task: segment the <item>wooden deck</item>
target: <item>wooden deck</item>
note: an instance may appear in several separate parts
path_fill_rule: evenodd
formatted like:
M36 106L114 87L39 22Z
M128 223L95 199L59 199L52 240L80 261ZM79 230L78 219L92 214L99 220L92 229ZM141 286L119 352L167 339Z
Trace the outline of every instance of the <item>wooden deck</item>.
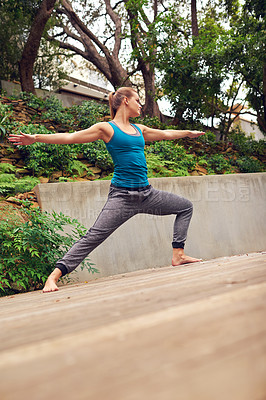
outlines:
M49 399L82 400L266 400L266 253L256 253L246 255L223 258L176 268L170 267L140 271L97 280L88 283L61 287L59 292L44 295L41 291L0 298L0 400L45 400Z

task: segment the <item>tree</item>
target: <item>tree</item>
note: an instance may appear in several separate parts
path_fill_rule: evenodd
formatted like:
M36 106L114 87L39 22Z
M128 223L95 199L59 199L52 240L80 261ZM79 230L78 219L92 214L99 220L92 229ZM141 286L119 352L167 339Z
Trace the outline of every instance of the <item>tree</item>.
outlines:
M107 79L114 87L115 89L121 86L132 86L132 77L137 71L141 71L143 77L145 89L145 103L143 108L143 112L149 115L159 115L159 109L156 103L155 71L153 65L147 58L147 43L150 44L150 53L155 54L155 41L149 41L150 37L150 29L153 25L149 20L146 14L145 5L147 6L146 1L128 0L121 1L112 6L109 0L103 0L99 2L97 7L92 3L84 0L79 3L87 6L85 13L74 9L74 2L69 0L61 0L61 5L56 10L57 18L57 25L60 30L54 29L54 33L49 35L49 39L57 42L60 48L69 50L81 56L92 63ZM149 12L153 9L153 20L157 19L158 0L153 0L153 6L148 8ZM146 27L146 31L142 26L136 35L138 17ZM127 49L130 42L133 49L133 56L131 59L131 49ZM127 53L123 60L122 53L126 51Z
M33 77L33 72L34 64L36 60L41 40L46 24L50 17L52 13L56 0L42 0L34 18L27 41L23 49L22 56L19 62L19 67L20 79L22 91L29 92L36 94L34 86Z
M0 23L0 48L1 52L0 65L0 78L6 80L18 80L19 76L18 63L22 53L27 33L32 23L36 10L39 6L40 0L10 0L8 1L0 0L0 12L1 16Z
M0 67L0 79L8 80L20 81L19 66L19 62L21 59L24 47L27 42L34 19L40 7L42 0L10 0L6 1L0 0L0 11L1 15L0 24L0 46L1 50ZM64 77L63 67L59 63L59 56L63 55L63 51L52 47L42 36L37 56L34 62L33 73L34 87L44 88L57 87ZM28 68L28 63L25 61L25 68ZM31 89L33 85L31 80Z
M257 5L262 3L258 0L251 2L247 0L243 7L234 0L220 1L204 8L200 15L198 35L193 34L193 28L188 32L188 26L179 16L176 8L171 15L163 18L169 34L163 38L160 44L161 49L156 66L163 72L162 85L164 89L164 93L170 100L176 116L176 122L195 124L205 118L211 117L213 129L215 119L220 119L220 132L226 136L235 117L235 104L242 102L242 106L239 107L239 115L249 112L243 108L245 104L249 103L255 111L261 129L265 130L265 86L266 82L265 59L265 20L261 8ZM246 88L246 95L239 102L240 90ZM232 26L227 28L229 20ZM222 4L224 8L217 6Z
M262 131L266 133L266 48L266 36L265 3L258 0L246 0L241 11L238 15L232 22L231 36L226 48L226 52L227 62L231 69L244 81L247 92L246 99L256 112L258 123Z

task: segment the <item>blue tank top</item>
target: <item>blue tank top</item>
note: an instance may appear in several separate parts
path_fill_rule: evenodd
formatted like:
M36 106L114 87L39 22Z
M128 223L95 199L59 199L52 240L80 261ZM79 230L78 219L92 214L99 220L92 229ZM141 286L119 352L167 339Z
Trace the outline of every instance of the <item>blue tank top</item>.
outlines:
M144 151L145 142L141 130L136 125L132 124L136 131L136 135L128 134L124 132L113 122L108 123L114 128L114 133L110 141L106 143L106 147L112 158L114 163L114 173L111 183L118 187L140 188L149 185L147 177L147 166Z

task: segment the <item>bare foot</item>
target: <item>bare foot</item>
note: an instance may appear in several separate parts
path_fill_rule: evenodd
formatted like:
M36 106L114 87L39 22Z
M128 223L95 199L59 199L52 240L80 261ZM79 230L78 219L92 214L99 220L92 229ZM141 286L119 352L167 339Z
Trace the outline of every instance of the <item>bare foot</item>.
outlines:
M172 262L172 266L177 266L185 264L199 262L203 260L201 259L199 259L188 256L184 254L184 250L182 249L173 249L173 255Z
M55 280L51 278L48 278L43 289L43 293L55 291L58 291L59 290Z
M184 264L193 263L202 261L202 259L199 259L184 255L184 256L178 259L172 260L172 266L176 266Z
M58 291L59 289L57 285L56 284L59 278L61 277L62 273L60 269L59 268L55 268L55 269L49 276L47 280L43 289L44 294L45 293L49 292Z

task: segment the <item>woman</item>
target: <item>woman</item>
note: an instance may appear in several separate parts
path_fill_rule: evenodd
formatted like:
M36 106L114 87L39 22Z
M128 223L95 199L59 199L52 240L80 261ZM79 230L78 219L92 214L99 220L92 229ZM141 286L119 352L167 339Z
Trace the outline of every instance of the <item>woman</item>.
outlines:
M145 141L170 140L186 137L195 138L205 133L198 131L152 129L140 124L131 124L128 119L140 116L141 108L138 95L135 90L131 88L121 87L115 92L109 94L109 99L112 121L98 123L87 129L72 133L63 133L36 135L29 135L21 133L20 135L10 135L9 140L15 145L29 145L36 142L59 144L88 143L99 139L103 140L114 161L114 173L107 201L96 221L86 234L77 242L71 248L56 264L55 269L48 278L42 292L58 291L57 282L59 278L74 270L83 260L87 255L101 243L124 222L138 213L145 213L161 215L176 214L172 246L173 250L172 265L177 266L182 264L196 262L201 260L184 255L184 246L192 213L192 204L189 200L171 193L156 190L150 185L147 179L147 168L144 153Z

